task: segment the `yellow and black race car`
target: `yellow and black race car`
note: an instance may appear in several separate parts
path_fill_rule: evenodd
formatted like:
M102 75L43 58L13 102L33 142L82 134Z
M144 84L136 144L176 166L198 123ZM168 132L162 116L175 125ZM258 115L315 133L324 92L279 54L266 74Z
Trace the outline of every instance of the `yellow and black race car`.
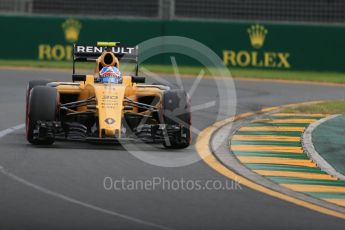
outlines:
M139 140L152 143L161 143L167 148L187 148L191 142L191 123L190 100L186 92L179 89L172 89L168 86L155 84L145 84L145 77L138 77L138 47L132 47L122 46L118 43L110 42L99 42L93 46L74 44L74 52L72 82L51 82L44 80L30 81L27 88L26 109L26 137L29 142L36 145L50 145L57 139L82 140L94 142L121 143L121 141L128 141ZM75 73L75 62L95 62L95 68L94 73L90 75L79 75ZM122 76L119 70L121 62L133 62L136 67L135 76Z

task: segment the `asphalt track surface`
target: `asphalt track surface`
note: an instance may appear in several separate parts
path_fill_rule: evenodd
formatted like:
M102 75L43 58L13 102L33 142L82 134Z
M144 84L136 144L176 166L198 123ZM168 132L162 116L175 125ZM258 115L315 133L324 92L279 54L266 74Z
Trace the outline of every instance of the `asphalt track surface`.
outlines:
M169 181L178 180L218 180L225 183L226 178L211 169L202 161L180 167L161 167L145 163L118 146L100 146L83 143L58 142L52 147L34 147L26 142L23 128L7 135L0 139L0 229L164 229L255 229L343 229L345 221L334 217L328 216L258 192L245 187L235 190L163 190L159 188L150 191L144 190L124 191L106 190L102 184L106 175L115 179L142 180L150 180L155 177L164 178ZM312 100L345 98L345 87L282 83L262 81L247 81L235 80L237 99L237 114L256 110L265 107ZM31 70L9 70L1 69L0 74L1 79L0 90L0 131L24 123L25 99L26 84L31 79L42 79L47 78L64 81L70 80L70 75L65 72L54 72ZM192 104L197 105L213 99L217 100L219 94L213 79L202 79L193 96ZM202 130L216 121L217 113L217 106L194 112L193 123L197 129ZM167 153L165 149L156 147L151 150L152 154L188 154L197 156L193 146L186 150ZM183 78L183 85L188 90L193 84L194 78ZM173 77L166 77L173 84L177 82Z

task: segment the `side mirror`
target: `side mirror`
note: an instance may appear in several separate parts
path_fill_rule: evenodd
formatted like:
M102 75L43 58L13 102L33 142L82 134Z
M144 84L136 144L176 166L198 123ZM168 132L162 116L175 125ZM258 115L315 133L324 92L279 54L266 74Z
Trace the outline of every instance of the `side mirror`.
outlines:
M132 82L135 83L145 83L146 79L145 77L132 76Z
M86 79L86 75L82 75L74 74L72 76L72 80L73 82L78 81L84 81L85 83Z

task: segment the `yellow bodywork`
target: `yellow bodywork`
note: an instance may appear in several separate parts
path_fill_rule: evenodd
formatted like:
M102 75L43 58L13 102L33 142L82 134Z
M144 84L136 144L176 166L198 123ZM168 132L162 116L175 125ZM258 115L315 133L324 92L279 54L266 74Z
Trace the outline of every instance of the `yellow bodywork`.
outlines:
M140 87L140 84L132 83L132 76L123 76L123 80L122 84L102 83L95 83L94 79L95 79L94 75L87 75L85 82L81 82L70 84L66 84L60 83L57 87L58 92L63 95L70 94L78 94L78 100L85 100L91 97L96 97L96 104L95 108L89 108L85 106L78 107L77 112L90 111L94 111L96 116L98 117L99 125L99 135L100 139L104 135L107 137L112 137L121 138L122 130L122 121L125 112L137 113L138 108L134 107L129 110L124 111L124 99L127 97L136 102L138 97L147 96L153 96L162 98L162 93L160 89L153 86L147 85ZM72 113L77 111L71 110ZM160 103L156 105L159 107Z

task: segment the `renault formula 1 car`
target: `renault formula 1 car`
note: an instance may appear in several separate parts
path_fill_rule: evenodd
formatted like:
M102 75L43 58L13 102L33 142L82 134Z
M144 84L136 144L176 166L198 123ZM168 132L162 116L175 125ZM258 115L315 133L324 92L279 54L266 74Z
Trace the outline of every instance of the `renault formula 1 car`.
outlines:
M74 45L74 50L72 82L51 82L44 80L30 81L27 88L26 109L26 137L29 142L36 145L51 145L57 139L78 140L94 142L120 143L124 141L140 140L144 142L155 143L161 143L167 148L187 148L191 142L191 123L190 100L186 92L179 89L172 89L168 86L156 84L145 84L145 77L138 77L138 47L130 47L122 46L118 43L101 42L94 46ZM133 62L136 67L135 76L122 76L122 82L114 83L110 81L106 83L98 81L100 71L106 66L113 66L120 67L120 62ZM75 62L95 62L95 72L90 75L79 75L75 73Z

